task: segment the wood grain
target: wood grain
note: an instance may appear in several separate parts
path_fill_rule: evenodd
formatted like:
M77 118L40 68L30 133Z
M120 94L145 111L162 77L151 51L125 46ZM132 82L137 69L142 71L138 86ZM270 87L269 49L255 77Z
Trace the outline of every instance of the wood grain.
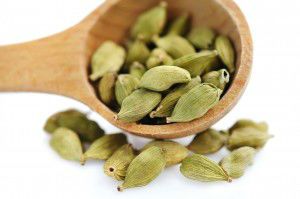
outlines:
M52 93L67 96L83 102L101 115L111 123L127 132L146 137L161 138L176 138L186 136L200 132L208 128L225 116L237 103L243 92L249 79L252 60L252 43L250 31L244 16L236 4L231 0L168 0L170 18L187 11L192 15L192 26L203 25L212 27L220 33L228 35L234 43L237 54L237 71L231 86L220 102L203 117L192 122L163 125L139 125L132 123L128 124L114 120L114 113L97 99L95 92L88 79L88 69L90 57L96 48L104 41L109 39L121 43L127 36L129 28L141 12L157 4L159 0L108 0L85 19L77 25L63 32L50 37L27 43L0 47L0 91L28 91Z

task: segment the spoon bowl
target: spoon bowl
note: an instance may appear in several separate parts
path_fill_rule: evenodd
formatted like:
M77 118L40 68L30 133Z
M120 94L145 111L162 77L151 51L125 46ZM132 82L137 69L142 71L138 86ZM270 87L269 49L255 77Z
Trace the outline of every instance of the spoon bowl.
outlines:
M92 54L103 41L110 40L121 43L128 37L128 31L140 13L158 4L159 0L108 0L77 25L65 31L43 39L25 43L0 47L0 91L4 92L13 91L27 91L53 93L73 98L82 102L98 113L115 126L127 132L144 137L159 138L176 138L191 135L206 130L228 113L238 101L242 94L249 78L252 61L252 44L251 35L246 20L237 5L231 0L165 0L168 4L168 11L170 19L187 11L192 17L192 26L208 26L223 34L228 35L234 44L237 57L236 64L237 68L231 85L218 104L202 117L193 121L185 123L177 123L162 125L147 125L132 123L126 123L114 119L115 113L99 100L95 91L88 78L90 59Z

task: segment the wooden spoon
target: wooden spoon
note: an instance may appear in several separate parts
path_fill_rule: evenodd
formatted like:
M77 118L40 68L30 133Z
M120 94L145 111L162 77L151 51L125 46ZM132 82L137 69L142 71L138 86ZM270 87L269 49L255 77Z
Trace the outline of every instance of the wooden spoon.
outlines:
M212 27L220 33L228 35L234 43L237 54L237 70L232 84L220 102L203 117L187 123L178 123L163 125L141 125L133 123L124 123L113 118L115 114L98 99L94 89L91 85L88 78L90 57L97 47L105 40L113 40L121 43L128 35L128 30L140 13L158 4L160 0L108 0L79 24L63 32L50 37L26 43L0 47L0 91L28 91L52 93L67 96L79 100L87 105L117 127L127 132L146 137L159 138L176 138L186 136L200 132L210 127L232 109L242 95L249 77L252 60L252 42L250 32L246 20L237 5L231 0L167 0L170 18L187 11L192 15L193 26L201 25Z

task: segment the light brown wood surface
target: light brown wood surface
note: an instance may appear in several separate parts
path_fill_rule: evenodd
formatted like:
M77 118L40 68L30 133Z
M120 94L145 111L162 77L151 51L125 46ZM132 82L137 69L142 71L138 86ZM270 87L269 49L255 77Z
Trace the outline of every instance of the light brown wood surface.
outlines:
M203 117L188 123L177 123L165 125L140 125L133 123L125 123L113 120L115 113L99 101L88 79L88 70L91 54L104 40L113 40L121 43L128 35L129 28L141 12L157 4L159 0L108 0L79 24L63 32L50 37L27 43L0 47L0 91L27 91L53 93L70 97L79 100L87 105L117 127L127 132L146 137L161 138L174 138L186 136L200 132L210 127L228 113L238 101L242 94L249 78L252 61L252 44L251 35L246 20L237 5L231 0L166 0L171 18L187 10L192 16L192 25L207 25L230 37L234 44L237 54L237 70L232 84L220 102Z

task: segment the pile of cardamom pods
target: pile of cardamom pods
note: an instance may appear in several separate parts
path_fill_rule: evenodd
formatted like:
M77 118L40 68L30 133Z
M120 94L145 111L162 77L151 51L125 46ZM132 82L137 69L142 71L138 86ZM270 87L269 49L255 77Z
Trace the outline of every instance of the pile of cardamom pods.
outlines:
M112 41L104 41L92 56L90 78L96 86L101 101L118 113L115 118L125 122L136 122L150 124L162 124L176 122L188 122L201 117L208 111L217 104L228 87L235 70L235 53L233 45L226 35L217 35L215 31L208 27L194 27L189 32L190 17L186 12L167 24L167 5L164 1L157 6L142 13L137 19L130 31L130 38L125 45L128 50Z
M128 143L126 135L121 133L111 134L105 134L98 124L87 117L87 115L73 109L57 113L51 116L45 124L44 129L51 134L50 146L63 158L69 160L77 161L83 164L90 159L99 160L105 160L104 169L104 173L113 178L123 182L118 188L119 191L130 188L144 186L148 184L152 181L167 167L181 163L180 172L186 177L195 180L207 182L216 181L226 181L230 182L234 179L242 176L247 168L252 162L256 152L264 146L271 136L268 132L268 128L267 124L263 122L259 123L249 120L238 120L232 127L225 131L218 131L213 129L209 129L196 135L192 141L188 146L184 146L174 141L168 140L154 140L145 145L142 149L138 150ZM224 145L231 152L218 163L211 160L203 155L215 153L220 150ZM84 146L88 146L85 150Z

